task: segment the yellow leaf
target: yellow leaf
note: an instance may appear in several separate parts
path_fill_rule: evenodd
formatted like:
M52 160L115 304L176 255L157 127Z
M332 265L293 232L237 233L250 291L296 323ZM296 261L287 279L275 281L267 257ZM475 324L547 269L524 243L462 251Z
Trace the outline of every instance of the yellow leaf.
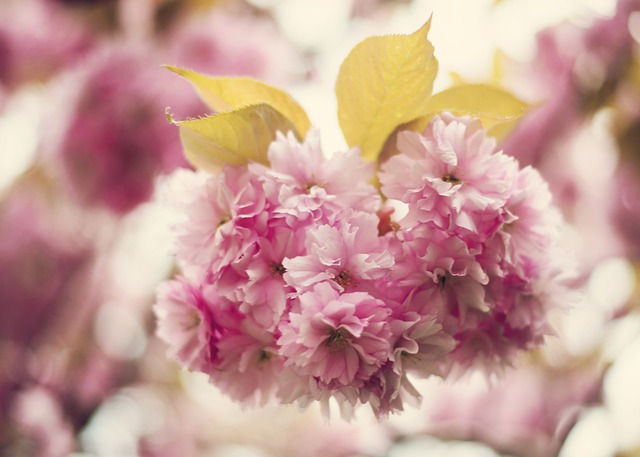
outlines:
M465 79L462 75L457 72L452 71L451 73L450 71L450 77L452 81L452 85L461 85L466 83Z
M408 122L426 113L426 103L431 93L438 66L437 61L433 55L434 49L427 37L430 26L430 19L425 25L411 35L394 35L371 37L366 39L354 47L341 66L336 85L336 93L338 100L338 116L341 129L349 146L361 146L363 157L369 160L376 160L387 138L398 125Z
M432 115L446 111L458 116L467 115L480 119L484 128L488 130L490 135L501 138L512 128L527 109L527 104L503 89L496 86L484 84L463 84L446 90L433 95L427 102L427 113L432 113L413 123L413 127L425 127Z
M488 135L492 136L499 140L505 137L515 125L528 106L522 101L503 89L494 86L483 84L462 84L433 95L428 102L428 114L417 118L398 126L389 136L379 157L379 162L383 163L392 156L399 153L396 144L397 138L400 132L405 131L423 132L431 120L435 115L446 111L459 116L467 115L475 118L479 118L484 128L488 130Z
M185 69L171 66L167 66L168 69L182 76L191 82L205 103L212 109L219 112L247 105L260 104L266 104L276 109L295 126L295 131L303 138L311 125L308 116L302 108L291 96L279 89L259 81L244 77L217 77L205 75Z
M232 111L223 112L207 117L175 122L178 126L185 154L190 163L197 168L213 172L220 170L225 165L241 165L251 161L268 164L267 154L269 146L275 139L277 130L283 133L294 130L292 123L270 105L264 104L246 106Z

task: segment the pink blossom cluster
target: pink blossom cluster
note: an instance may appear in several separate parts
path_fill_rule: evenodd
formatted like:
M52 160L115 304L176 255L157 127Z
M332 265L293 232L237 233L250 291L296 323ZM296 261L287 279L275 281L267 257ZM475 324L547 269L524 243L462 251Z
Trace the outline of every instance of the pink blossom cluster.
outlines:
M560 222L545 183L531 167L520 169L516 160L498 151L477 120L444 114L435 117L423 133L402 132L397 145L400 153L383 164L378 175L381 191L374 188L375 166L362 160L357 148L325 158L315 129L301 143L291 134L279 134L268 150L269 167L258 163L225 168L189 195L185 221L177 226L176 255L185 276L161 284L157 297L158 336L169 344L169 354L189 370L203 372L229 396L246 404L263 404L271 399L304 405L317 401L328 408L328 399L335 398L346 416L359 404L369 404L377 417L399 411L420 397L409 377L442 376L479 366L494 374L513 362L518 352L538 346L551 331L547 321L548 311L567 302L555 245ZM406 213L396 220L391 219L396 209Z

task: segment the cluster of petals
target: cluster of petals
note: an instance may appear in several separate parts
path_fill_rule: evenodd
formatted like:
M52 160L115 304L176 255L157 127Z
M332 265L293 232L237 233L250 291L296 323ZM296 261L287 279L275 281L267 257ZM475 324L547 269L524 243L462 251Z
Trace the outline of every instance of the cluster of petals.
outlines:
M446 113L434 118L423 133L402 133L397 143L402 154L392 157L382 167L380 178L383 193L405 207L407 213L399 221L398 236L402 237L404 258L396 273L400 279L428 292L431 303L439 303L443 328L455 339L455 348L447 357L446 372L460 372L475 367L493 373L514 362L518 352L541 344L545 336L552 332L547 322L548 310L568 305L570 294L565 282L570 269L559 252L560 219L547 186L537 171L530 167L520 169L516 160L496 148L495 140L485 134L478 120L454 117ZM408 170L409 178L403 176L402 170Z
M184 276L161 285L157 299L158 334L169 346L169 355L188 369L208 374L212 382L233 398L246 404L274 401L306 405L315 400L326 406L335 398L344 414L365 403L380 417L420 399L411 377L445 376L477 367L493 373L512 363L518 352L537 346L551 330L547 322L548 311L564 303L561 265L555 247L560 221L552 207L549 191L537 172L529 167L521 170L515 160L498 150L478 121L444 114L434 118L423 133L401 133L398 142L399 154L390 158L380 169L381 193L373 186L375 166L362 160L357 149L325 157L317 131L312 129L302 143L290 134L279 134L268 151L269 166L257 163L227 168L191 191L184 203L184 221L176 226L176 255ZM394 210L404 210L404 216L391 221Z

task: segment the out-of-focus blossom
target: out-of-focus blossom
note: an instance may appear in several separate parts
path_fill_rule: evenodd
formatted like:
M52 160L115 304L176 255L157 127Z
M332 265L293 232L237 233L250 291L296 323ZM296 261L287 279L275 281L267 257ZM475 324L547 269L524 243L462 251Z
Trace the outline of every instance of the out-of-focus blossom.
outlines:
M585 406L598 400L601 380L599 370L592 366L572 368L568 371L546 368L541 365L528 364L511 371L501 380L490 386L465 380L457 384L436 386L423 411L426 416L425 431L448 439L473 440L481 441L500 451L525 457L546 457L556 454L571 426Z
M574 128L591 113L606 101L625 70L634 42L629 30L628 23L631 12L640 8L638 0L620 0L615 15L610 18L597 19L588 28L568 23L541 31L538 35L538 53L529 65L530 70L525 77L533 89L533 95L529 95L535 102L544 101L539 107L531 110L505 142L504 147L519 159L523 165L537 164L553 143L571 134Z
M58 72L76 63L95 46L96 38L86 23L77 20L70 12L48 0L6 0L0 6L0 85L10 90L27 81L43 81Z
M82 67L68 74L58 82L56 98L61 102L54 104L55 119L44 145L58 166L64 181L73 196L84 205L104 207L117 214L123 214L150 198L154 189L155 178L162 173L167 173L187 164L180 152L179 139L174 127L167 122L164 112L171 94L179 94L180 82L158 66L158 57L153 49L121 43L97 51ZM202 106L191 96L176 96L176 111L189 115Z
M15 435L8 449L0 449L5 455L32 455L40 457L64 457L74 450L75 442L72 426L66 422L57 399L54 395L45 388L38 386L26 388L15 396L11 409L11 417L14 429L9 431Z
M35 196L33 191L24 190L10 193L0 205L0 307L3 317L0 322L0 340L9 340L27 345L37 342L50 335L43 333L43 328L58 319L59 306L70 300L80 287L78 275L87 267L92 256L91 245L75 227L66 225L68 215L57 213L48 206L48 202L42 197Z
M252 10L243 8L241 4L222 5L203 14L193 15L175 24L165 37L167 52L165 58L171 64L193 69L204 74L257 77L270 83L289 81L295 73L296 54L291 45L284 40L274 24L267 19L254 16Z
M65 377L68 352L59 350L67 344L73 344L94 309L96 289L93 281L95 245L83 232L83 224L76 213L53 196L43 197L36 180L26 179L6 194L0 205L0 336L0 422L11 423L18 419L10 417L11 405L18 401L16 396L26 385L39 384L52 389L49 396L61 411L66 407L60 395L66 383L58 381ZM27 402L23 408L25 412L25 427L29 428L33 420L34 433L40 435L49 429L49 425L38 422L36 416L28 417L31 402ZM38 436L37 440L54 439L56 434L52 437ZM6 441L7 437L0 436L0 448Z
M83 448L99 457L129 452L146 457L198 457L204 454L274 456L305 456L342 457L373 454L388 445L388 438L382 429L371 424L326 423L316 410L303 412L291 407L267 407L261 411L242 409L221 397L198 377L182 376L184 382L179 384L152 382L126 387L115 393L99 407L82 437Z
M603 217L602 208L613 206L619 210L618 215L623 214L625 205L617 204L629 188L628 172L615 172L617 152L611 138L603 133L606 120L617 119L609 113L603 113L600 109L613 102L619 105L621 96L613 96L624 86L623 79L628 71L635 43L630 30L630 17L640 6L638 0L619 0L614 16L596 19L588 26L566 23L539 32L537 55L526 67L535 70L519 77L533 89L532 100L543 103L526 114L514 131L504 140L503 147L523 164L533 164L548 182L555 201L576 231L574 248L581 256L580 270L582 277L587 277L590 269L602 258L623 254L626 248L624 239L616 231L623 226L613 220L611 210ZM613 177L625 175L619 181ZM629 97L623 104L629 106ZM621 216L628 222L630 218Z

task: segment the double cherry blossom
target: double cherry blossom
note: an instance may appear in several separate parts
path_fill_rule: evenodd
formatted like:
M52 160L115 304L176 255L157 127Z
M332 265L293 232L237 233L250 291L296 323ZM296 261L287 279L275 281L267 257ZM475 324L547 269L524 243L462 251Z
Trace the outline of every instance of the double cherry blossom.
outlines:
M279 134L267 153L270 166L257 163L228 167L199 187L184 208L186 220L176 227L176 255L185 276L160 285L156 307L159 337L169 345L169 355L190 370L203 372L228 395L245 404L262 404L271 400L304 405L336 399L345 415L361 404L368 404L378 417L397 411L420 398L410 379L452 375L476 368L495 374L514 362L519 352L538 346L552 331L548 322L549 310L566 305L568 290L564 284L565 265L559 263L557 250L560 221L545 183L533 168L520 169L517 161L497 148L478 120L444 113L434 117L423 133L401 132L397 144L400 153L387 160L379 169L380 190L375 189L375 166L361 159L357 148L325 158L317 131L312 129L302 143L290 134Z

